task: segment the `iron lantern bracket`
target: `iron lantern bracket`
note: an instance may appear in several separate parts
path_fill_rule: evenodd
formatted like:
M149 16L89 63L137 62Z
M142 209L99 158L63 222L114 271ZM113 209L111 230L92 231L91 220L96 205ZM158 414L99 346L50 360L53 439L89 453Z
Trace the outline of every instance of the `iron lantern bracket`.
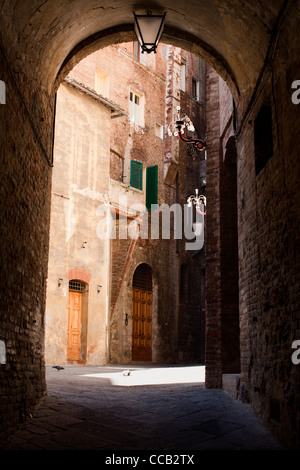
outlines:
M181 130L184 125L184 121L180 120L176 121L176 127L178 131L178 136L181 141L188 144L192 144L197 150L201 151L205 150L206 146L206 140L193 138L184 137L181 132Z

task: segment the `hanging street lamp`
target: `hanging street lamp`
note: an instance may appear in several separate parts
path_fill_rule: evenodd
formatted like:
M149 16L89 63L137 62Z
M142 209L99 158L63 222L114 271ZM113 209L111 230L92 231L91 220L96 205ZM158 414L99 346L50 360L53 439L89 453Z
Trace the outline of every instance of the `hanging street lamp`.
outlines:
M134 28L137 38L142 50L142 53L146 52L149 53L153 52L156 53L156 49L160 40L164 27L164 22L166 14L160 15L154 15L153 16L151 12L147 12L147 15L137 15L133 11L135 21Z
M196 217L196 223L192 225L194 226L196 233L198 229L201 234L201 225L205 225L203 226L206 227L205 219L206 213L206 197L203 195L199 195L198 190L199 189L195 189L195 195L192 195L187 198L187 207L191 209L194 205L197 212L201 217L202 215L202 222L199 221L199 218ZM192 214L191 213L191 218L193 218Z
M198 193L198 189L195 189L195 195L193 195L189 196L187 200L188 204L188 207L193 207L191 206L195 205L197 212L202 215L206 215L206 210L205 212L206 206L206 197L203 195L199 195Z

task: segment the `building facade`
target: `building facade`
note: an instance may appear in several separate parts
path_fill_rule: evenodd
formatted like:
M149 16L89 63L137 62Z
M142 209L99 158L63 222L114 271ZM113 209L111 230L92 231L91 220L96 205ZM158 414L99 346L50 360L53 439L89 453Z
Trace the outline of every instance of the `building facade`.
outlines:
M57 95L55 154L56 165L53 172L49 267L49 273L47 287L46 331L45 356L47 362L58 364L69 362L94 364L107 362L107 309L109 294L110 239L99 239L95 228L98 207L106 202L109 193L110 129L112 116L121 111L118 107L73 80L62 84Z
M205 248L187 250L184 230L179 238L175 232L175 224L183 225L184 210L188 198L201 184L201 192L205 191L205 156L166 131L176 117L178 108L190 116L200 136L205 133L205 63L191 54L174 47L161 44L156 55L141 54L138 42L114 45L93 53L74 68L58 91L55 144L48 288L46 315L46 362L51 363L77 362L87 364L121 363L150 361L157 362L204 362L204 322ZM73 337L78 349L70 345Z

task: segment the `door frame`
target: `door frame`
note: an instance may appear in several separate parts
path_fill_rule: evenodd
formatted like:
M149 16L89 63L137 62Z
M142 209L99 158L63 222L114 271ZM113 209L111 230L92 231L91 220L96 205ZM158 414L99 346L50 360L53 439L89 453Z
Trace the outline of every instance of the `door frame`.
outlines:
M145 362L153 362L157 360L158 356L158 347L159 339L157 321L158 292L158 286L156 280L157 276L151 265L145 259L139 263L132 266L130 270L131 288L130 293L130 297L128 297L128 301L130 301L131 315L130 342L130 357L133 362L141 362L133 359L133 330L134 326L133 309L133 290L139 287L134 284L134 275L139 267L142 265L146 265L150 270L151 274L152 309L151 332L151 359ZM151 289L140 289L146 291Z
M66 358L68 363L86 364L87 354L87 334L88 312L88 284L78 279L70 279L68 293L69 297L68 304L68 313L67 336L67 343ZM69 341L70 319L69 309L70 309L70 292L78 293L80 296L81 307L80 314L80 331L79 335L80 341L79 350L79 354L77 358L73 358L69 356Z
M132 290L132 361L152 362L152 337L153 309L153 299L152 301L153 294L152 290L150 291L140 289L133 287ZM139 308L140 310L144 300L145 306L146 304L145 311L146 314L144 318L138 312L138 325L139 333L136 334L135 330L136 324L137 326L135 309L136 301L136 294L139 293ZM140 341L144 340L146 344L142 345L135 345L135 337ZM149 336L147 333L149 330L147 323L151 323L150 328L150 346L147 346L147 341L149 341ZM145 324L143 331L140 329L142 320ZM149 315L148 307L151 304L151 320ZM151 295L151 303L149 303L149 298ZM143 300L143 294L146 297Z

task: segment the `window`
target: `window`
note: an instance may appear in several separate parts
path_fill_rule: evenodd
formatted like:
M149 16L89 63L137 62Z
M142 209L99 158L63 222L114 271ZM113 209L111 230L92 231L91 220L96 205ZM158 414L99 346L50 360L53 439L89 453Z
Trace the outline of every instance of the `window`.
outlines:
M183 91L185 91L186 77L186 67L185 63L183 63L181 64L181 68L180 85L180 89Z
M96 69L95 82L95 91L99 94L103 96L108 97L109 95L109 75L105 72L101 70L97 67Z
M141 126L143 126L144 117L143 108L143 95L137 93L133 91L130 91L130 104L129 111L130 121Z
M165 58L167 57L167 50L166 45L162 44L161 47L162 56Z
M146 54L141 52L143 51L142 50L140 45L138 41L134 42L134 58L135 60L140 62L141 64L146 66Z
M154 165L146 168L146 207L148 211L152 209L151 205L157 205L158 183L158 165ZM143 191L143 163L136 160L131 160L130 181L130 186L139 190Z
M135 94L132 92L130 92L130 119L131 121L136 123L137 125L139 122L139 112L140 100L139 96Z
M162 134L164 134L163 130L164 132L164 127L161 125L157 123L156 122L155 131L156 136L162 139L163 139L164 135Z
M110 156L110 178L111 178L116 181L123 182L124 182L125 163L125 159L120 155L112 150L111 149Z
M197 101L199 101L199 81L193 78L192 81L192 97Z
M86 287L85 283L79 280L70 280L69 283L69 290L75 292L79 292L83 293L84 292Z
M138 61L139 61L140 50L140 46L138 42L136 42L138 41L134 42L133 46L134 54L134 59Z
M272 110L270 106L264 104L261 108L255 120L254 127L255 153L255 160L256 174L257 176L266 165L268 161L273 155L273 146L272 123Z
M137 189L142 190L143 188L143 163L135 160L131 160L130 181L130 186Z
M152 271L149 265L148 265L144 263L138 266L134 272L132 286L137 289L148 291L152 291Z
M157 203L158 181L158 165L154 165L156 166L147 167L146 172L146 208L151 211L151 204L156 205Z

